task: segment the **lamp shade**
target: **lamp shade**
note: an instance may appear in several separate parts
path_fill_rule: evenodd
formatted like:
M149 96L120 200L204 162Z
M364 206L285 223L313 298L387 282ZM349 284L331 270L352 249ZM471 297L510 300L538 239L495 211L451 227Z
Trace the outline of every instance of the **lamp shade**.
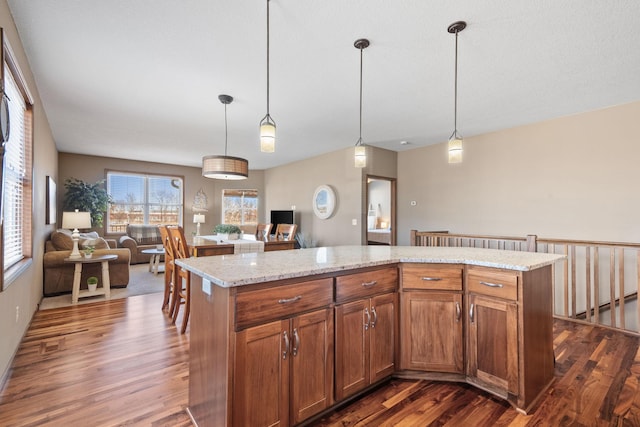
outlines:
M457 136L452 136L448 143L448 163L462 163L463 147L463 139Z
M275 143L276 127L273 121L265 119L260 125L260 137L261 151L270 153L275 151Z
M77 210L74 212L63 212L62 219L62 228L67 229L86 229L91 228L91 217L90 212L80 212Z
M355 147L354 162L354 166L357 168L362 168L366 167L367 158L366 157L366 147L363 145L357 145Z
M245 159L237 157L217 155L212 155L203 157L202 175L208 178L231 180L235 180L246 179L248 176L248 161Z
M198 224L205 223L205 215L203 214L194 214L193 218L193 222Z

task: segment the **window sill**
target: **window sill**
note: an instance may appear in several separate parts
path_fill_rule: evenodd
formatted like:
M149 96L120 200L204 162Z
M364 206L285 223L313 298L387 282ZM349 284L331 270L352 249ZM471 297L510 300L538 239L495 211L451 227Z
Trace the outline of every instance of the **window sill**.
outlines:
M33 258L25 258L18 262L5 271L4 272L3 290L8 288L13 282L17 280L20 275L28 268L30 267L33 262Z

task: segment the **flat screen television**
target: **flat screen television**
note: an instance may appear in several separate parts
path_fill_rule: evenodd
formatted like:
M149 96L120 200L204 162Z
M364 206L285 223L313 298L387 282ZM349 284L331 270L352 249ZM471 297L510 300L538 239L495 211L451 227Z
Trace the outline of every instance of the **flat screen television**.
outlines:
M275 234L276 229L278 224L295 224L295 216L293 210L272 210L270 215L270 221L273 225L271 230L271 234Z

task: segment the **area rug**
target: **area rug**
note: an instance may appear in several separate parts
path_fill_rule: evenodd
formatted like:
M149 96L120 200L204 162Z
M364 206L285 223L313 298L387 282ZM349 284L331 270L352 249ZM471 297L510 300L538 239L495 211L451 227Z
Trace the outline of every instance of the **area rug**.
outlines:
M143 264L130 265L130 279L127 288L111 288L111 299L124 298L133 296L160 292L164 292L164 274L160 273L156 275L149 271L149 264ZM67 294L43 298L39 306L39 310L43 310L67 306L71 305L71 293ZM77 304L85 304L104 300L104 296L80 298Z

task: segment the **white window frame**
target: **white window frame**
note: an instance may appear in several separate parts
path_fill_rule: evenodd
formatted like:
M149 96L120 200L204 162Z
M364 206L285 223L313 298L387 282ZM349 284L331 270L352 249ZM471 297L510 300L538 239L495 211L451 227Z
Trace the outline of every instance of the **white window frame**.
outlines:
M150 191L149 180L152 179L164 178L176 181L180 191L179 198L179 203L174 205L177 209L177 217L176 225L183 226L184 208L184 177L173 175L151 174L132 172L128 172L109 170L107 174L106 184L107 192L113 197L111 189L111 178L114 176L129 176L143 179L144 186L143 193L144 200L137 204L141 206L143 211L143 224L155 224L158 222L150 222L150 205ZM111 210L113 205L118 205L117 200L109 209L105 223L106 230L106 234L121 234L126 230L122 229L127 224L111 224ZM120 226L117 230L111 230L115 226Z
M0 289L6 289L32 262L32 232L33 156L33 100L25 79L6 37L4 32L0 27L0 90L7 94L9 99L10 131L9 140L5 142L3 156L4 170L2 174L2 205L4 218L2 225L2 246L1 257L3 268L3 274Z
M253 226L258 224L259 206L259 194L257 189L222 189L221 206L221 223L226 223L226 205L225 200L227 196L227 192L240 193L246 192L250 192L255 193L256 205L256 218L255 222L245 222L244 204L245 203L241 202L240 212L241 210L241 219L240 223L234 222L228 222L231 224L241 226L249 225ZM244 198L244 194L241 197L242 200Z

